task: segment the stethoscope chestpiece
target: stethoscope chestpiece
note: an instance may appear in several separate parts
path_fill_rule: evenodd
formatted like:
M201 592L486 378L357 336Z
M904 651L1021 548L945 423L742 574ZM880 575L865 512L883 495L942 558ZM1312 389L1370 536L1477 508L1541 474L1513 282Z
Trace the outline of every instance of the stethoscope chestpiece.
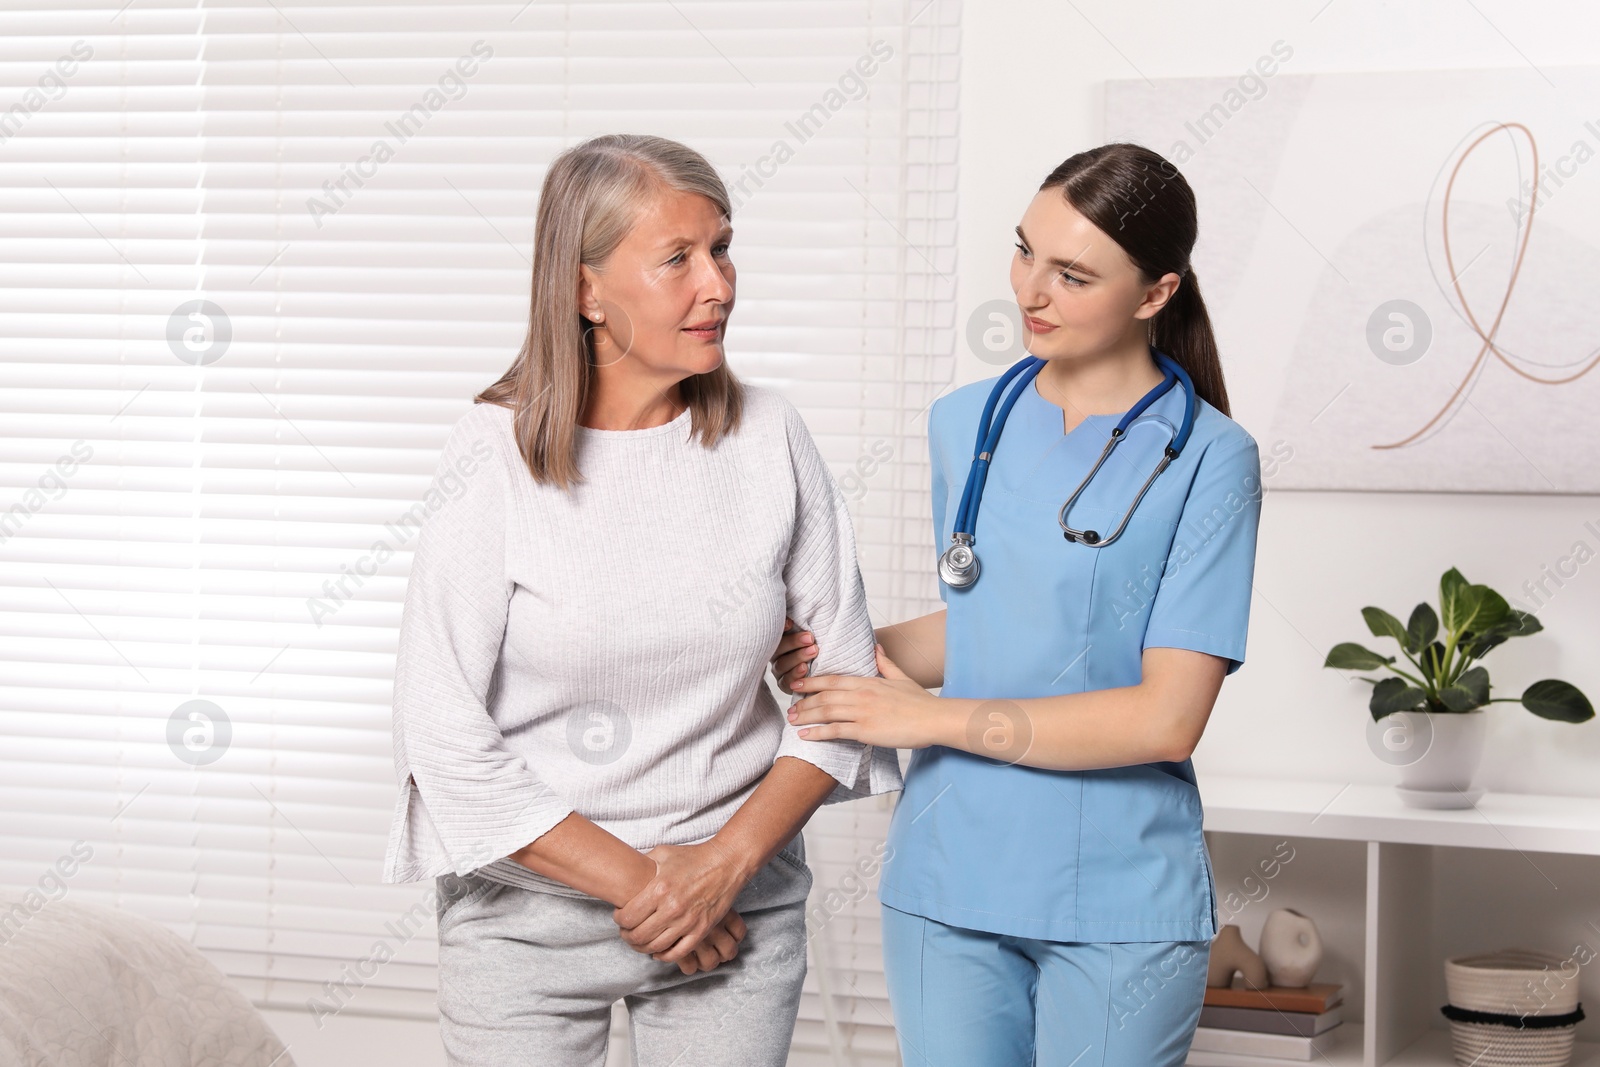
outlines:
M965 588L977 582L981 567L977 555L971 546L972 538L969 534L957 533L952 538L953 543L940 555L938 562L938 571L941 581L953 588Z

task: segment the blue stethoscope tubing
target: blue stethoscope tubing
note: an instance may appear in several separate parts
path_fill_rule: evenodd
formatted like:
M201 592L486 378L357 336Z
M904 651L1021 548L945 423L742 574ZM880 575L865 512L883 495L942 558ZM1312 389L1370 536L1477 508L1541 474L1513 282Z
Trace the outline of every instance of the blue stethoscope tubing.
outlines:
M1110 544L1122 534L1142 498L1159 475L1180 455L1192 432L1196 411L1195 391L1189 374L1174 359L1152 347L1150 351L1163 372L1163 380L1151 389L1120 419L1095 463L1062 506L1057 519L1066 540L1098 549ZM1137 417L1181 381L1184 393L1184 416L1154 469L1139 490L1115 531L1103 538L1097 531L1073 529L1068 522L1070 508L1090 483ZM974 457L957 511L951 544L939 558L940 578L952 587L963 588L976 582L981 567L973 547L977 513L990 464L1004 424L1018 399L1047 361L1031 356L1009 367L992 388L979 421Z

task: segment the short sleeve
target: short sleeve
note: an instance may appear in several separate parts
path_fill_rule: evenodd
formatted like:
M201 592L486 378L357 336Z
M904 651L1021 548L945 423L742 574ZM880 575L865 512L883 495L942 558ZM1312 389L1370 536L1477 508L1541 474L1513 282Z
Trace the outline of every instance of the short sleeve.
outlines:
M1230 660L1226 673L1233 674L1244 661L1262 493L1257 443L1246 434L1244 442L1214 442L1201 457L1152 606L1142 647L1177 647L1207 653Z
M411 831L431 839L424 847L436 856L441 850L457 875L526 846L575 811L520 756L511 752L485 703L504 637L512 586L505 567L505 532L511 491L505 459L492 437L491 413L475 409L459 421L448 436L424 504L426 511L405 595L396 659L392 707L396 766L403 788L414 781L423 825ZM399 856L391 858L397 871L418 866Z
M784 573L789 618L815 636L818 653L808 672L813 676L829 674L876 677L875 638L857 558L853 529L842 492L829 471L798 412L785 399L785 419L796 494L794 528ZM832 775L839 784L823 803L832 803L903 789L897 750L846 739L811 740L798 736L799 726L786 722L777 757L788 755L807 761Z

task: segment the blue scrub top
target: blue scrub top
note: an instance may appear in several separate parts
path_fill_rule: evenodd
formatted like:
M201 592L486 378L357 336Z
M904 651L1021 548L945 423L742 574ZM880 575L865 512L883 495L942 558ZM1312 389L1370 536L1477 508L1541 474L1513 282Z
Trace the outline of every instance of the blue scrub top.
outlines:
M982 561L979 581L963 590L939 586L947 607L944 697L1021 699L1135 685L1141 681L1143 647L1178 647L1226 657L1230 675L1244 660L1261 492L1257 443L1243 428L1201 399L1186 449L1153 483L1118 541L1096 549L1065 540L1057 521L1059 508L1097 458L1122 413L1091 415L1064 436L1062 409L1044 399L1031 381L1009 415L993 457L976 522L974 547ZM1057 941L1101 942L1211 940L1218 932L1214 877L1202 834L1202 809L1191 760L1082 771L1041 770L938 745L915 750L891 824L878 899L890 907L965 928ZM1183 418L1181 382L1144 411L1071 510L1070 525L1110 535ZM981 412L995 378L963 387L934 403L929 421L936 545L948 546Z

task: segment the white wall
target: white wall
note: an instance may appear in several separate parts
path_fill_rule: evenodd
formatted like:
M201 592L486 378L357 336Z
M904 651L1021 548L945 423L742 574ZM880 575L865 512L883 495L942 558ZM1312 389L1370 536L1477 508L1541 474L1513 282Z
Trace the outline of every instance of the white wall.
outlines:
M1593 64L1600 41L1600 10L1578 2L1312 0L1292 3L1245 0L1205 4L1158 0L970 0L963 12L959 323L983 300L1010 297L1007 275L1013 228L1040 181L1063 158L1101 142L1104 80L1239 75L1281 37L1293 47L1292 73ZM1449 565L1511 597L1583 538L1600 549L1582 523L1600 524L1600 501L1593 497L1269 491L1263 511L1247 662L1227 683L1195 760L1203 782L1206 773L1269 774L1344 782L1389 783L1395 772L1372 755L1365 740L1367 686L1320 667L1327 650L1342 640L1384 645L1368 635L1358 609L1372 603L1404 617L1420 599L1437 603L1436 579ZM1489 744L1480 783L1493 790L1600 795L1600 719L1580 726L1545 722L1513 704L1491 706ZM1600 700L1600 564L1599 560L1581 569L1538 613L1549 632L1502 646L1485 659L1498 696L1515 696L1536 679L1559 676ZM1255 340L1270 307L1212 306L1235 416L1268 449L1275 353ZM958 383L990 377L996 369L964 352ZM1306 261L1283 269L1316 269L1321 264L1308 248ZM1585 107L1600 118L1600 100Z

